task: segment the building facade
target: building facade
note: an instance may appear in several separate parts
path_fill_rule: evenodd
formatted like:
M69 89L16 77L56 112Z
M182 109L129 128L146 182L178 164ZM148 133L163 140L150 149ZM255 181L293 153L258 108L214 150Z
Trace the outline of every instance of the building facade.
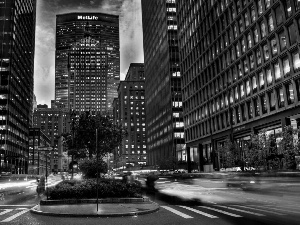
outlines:
M51 155L53 151L53 149L51 146L51 141L49 137L39 128L30 128L29 131L29 159L28 174L41 175L45 175L51 173Z
M68 118L69 113L68 109L50 108L46 105L38 105L33 114L33 128L39 128L43 133L49 137L50 140L49 147L50 145L53 149L50 155L51 159L50 166L51 164L51 171L57 172L66 171L63 169L68 168L67 162L69 160L65 158L64 149L62 141L62 134L67 132L69 128L69 116Z
M112 105L113 99L117 97L117 89L120 79L119 25L119 16L100 13L70 13L66 14L57 15L56 20L56 53L55 66L56 70L55 79L55 100L56 104L63 104L66 108L74 110L78 112L88 110L102 112L112 112Z
M25 2L20 0L2 0L0 3L0 33L1 37L0 42L0 162L1 170L7 168L14 168L14 173L26 173L28 168L28 147L29 128L31 125L33 97L34 59L35 32L36 10L36 0L29 0Z
M144 85L145 81L144 72L144 63L131 63L124 81L121 81L118 90L118 98L114 102L114 122L119 124L126 128L129 134L123 139L120 147L116 149L114 160L115 168L118 169L128 169L132 167L139 168L147 164L146 124L145 95L145 89Z
M142 0L142 13L143 31L145 74L145 85L147 132L148 156L148 164L155 166L159 164L164 160L167 159L185 160L185 146L184 137L183 116L181 86L181 77L179 61L179 55L177 27L176 5L174 0Z
M285 125L299 126L300 69L299 40L300 2L289 0L274 0L200 1L190 1L178 0L177 5L180 53L182 77L185 136L187 147L200 151L200 170L212 170L219 167L215 151L217 146L229 138L238 144L240 150L250 138L250 134L266 129L268 134L281 132Z

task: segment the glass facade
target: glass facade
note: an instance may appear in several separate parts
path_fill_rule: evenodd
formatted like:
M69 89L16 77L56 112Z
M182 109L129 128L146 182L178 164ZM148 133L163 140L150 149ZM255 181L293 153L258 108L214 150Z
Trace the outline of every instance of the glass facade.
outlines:
M181 75L179 61L178 36L176 0L142 0L142 11L143 33L145 72L145 81L147 128L148 159L149 165L158 165L161 160L173 158L180 158L185 147L184 142L184 128L181 126L176 126L177 122L183 122L182 108Z
M32 125L33 93L34 63L34 58L36 1L32 0L25 1L19 0L1 0L0 5L0 95L0 170L15 173L27 173L28 169L28 145L29 129Z
M233 1L223 0L211 0L207 1L199 0L190 1L178 0L177 5L179 39L182 77L184 118L185 125L185 138L187 145L192 147L211 140L213 143L215 138L227 137L230 132L236 137L243 130L249 132L264 123L278 123L284 125L282 121L278 120L278 113L286 118L298 113L299 95L297 88L300 65L298 39L300 22L298 1L252 0L237 0ZM209 108L213 109L218 99L224 100L229 99L229 103L208 113L198 113ZM232 112L233 122L226 123L227 114Z
M112 112L112 107L113 99L117 97L117 89L120 79L120 63L119 40L119 17L114 15L95 13L71 13L67 14L56 15L56 37L55 80L55 98L56 102L63 103L67 109L72 104L84 97L85 107L80 103L80 111L85 108L89 108L93 109L93 103L99 98L100 103L96 106L95 111L107 111ZM101 83L99 93L91 93L86 92L82 95L82 90L75 90L76 86L73 82L78 78L85 76L86 73L86 79L90 78L99 84ZM86 86L92 86L96 84L91 81L86 81L85 84L90 83ZM92 39L87 40L87 32ZM68 69L71 63L72 68ZM106 108L103 107L105 101ZM105 92L102 88L106 88Z

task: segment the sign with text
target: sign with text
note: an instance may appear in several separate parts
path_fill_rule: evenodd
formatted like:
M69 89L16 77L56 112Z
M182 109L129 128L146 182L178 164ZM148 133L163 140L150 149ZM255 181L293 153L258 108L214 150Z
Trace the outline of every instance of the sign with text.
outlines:
M77 18L79 20L98 20L98 17L96 16L86 16L78 15Z

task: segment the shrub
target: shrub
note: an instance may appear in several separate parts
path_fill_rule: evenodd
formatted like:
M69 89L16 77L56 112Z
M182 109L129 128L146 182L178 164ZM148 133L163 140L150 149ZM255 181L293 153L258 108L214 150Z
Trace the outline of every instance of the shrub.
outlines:
M96 179L86 179L88 180L76 181L64 181L60 183L54 187L48 188L48 193L49 199L53 200L66 199L83 199L96 198L97 194L97 188ZM141 186L138 182L126 183L122 183L121 181L113 180L100 180L98 187L98 197L101 198L127 197L141 197Z

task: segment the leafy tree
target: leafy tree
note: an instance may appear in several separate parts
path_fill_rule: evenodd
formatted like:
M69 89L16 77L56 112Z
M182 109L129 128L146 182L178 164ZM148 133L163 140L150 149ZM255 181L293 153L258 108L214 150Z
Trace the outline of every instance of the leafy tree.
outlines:
M96 155L96 128L98 133L97 138L97 143L98 157L101 158L107 153L111 153L115 148L121 145L122 140L127 134L127 130L120 125L113 124L112 119L108 116L104 116L99 114L95 115L91 115L88 111L79 115L79 120L75 122L71 121L73 130L69 133L63 134L65 144L68 149L68 154L72 155L76 158L83 158L87 157L91 158Z
M280 151L283 155L285 161L285 165L287 169L296 169L296 161L295 157L299 152L299 145L300 147L299 140L299 129L295 130L294 131L292 126L285 126L282 132L282 139L279 144Z
M226 139L223 145L218 145L217 150L216 148L216 152L219 156L221 169L222 168L230 168L235 166L239 156L238 151L238 149L235 143L233 143L228 139Z
M163 170L171 169L174 170L178 168L178 162L175 156L170 156L172 157L166 158L161 159L158 163L160 169Z
M80 160L79 165L80 170L81 170L84 175L85 178L96 178L97 176L97 159L95 158L91 159L85 158L87 159ZM98 167L99 173L107 173L107 163L102 160L98 160Z

